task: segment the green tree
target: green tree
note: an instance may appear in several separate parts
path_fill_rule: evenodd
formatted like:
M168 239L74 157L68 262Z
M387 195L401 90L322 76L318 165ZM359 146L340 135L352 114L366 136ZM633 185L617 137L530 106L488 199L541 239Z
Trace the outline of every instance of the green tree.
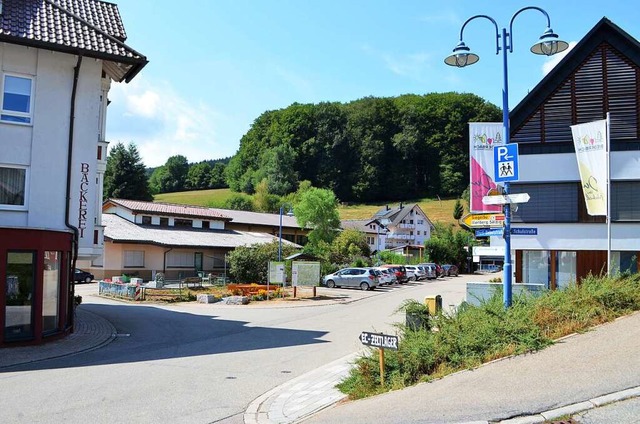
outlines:
M436 223L434 231L430 239L425 244L425 248L429 258L433 261L442 264L447 263L456 264L460 269L464 269L468 252L466 248L470 249L475 243L473 235L468 231L461 229L457 231L453 231L453 225L447 225Z
M196 164L191 165L188 170L186 179L185 188L192 190L199 190L209 188L211 177L211 166L206 162L201 162Z
M153 199L149 186L144 165L135 144L131 143L126 147L121 143L117 143L111 150L108 156L104 179L104 199L111 198L116 198L148 201Z
M149 178L149 183L150 189L154 194L163 193L166 191L165 188L169 177L166 170L165 166L159 166L153 170L153 172Z
M170 156L164 166L167 173L167 179L164 192L172 192L181 191L185 189L189 166L187 159L181 155Z
M364 233L355 229L345 229L336 236L331 245L331 254L330 258L331 262L339 264L349 264L361 257L370 258L371 252Z
M269 261L277 261L278 255L279 243L277 239L270 243L256 244L249 246L241 246L236 248L230 252L228 258L230 266L230 272L235 282L242 283L266 283L268 279L268 265ZM283 243L282 246L282 256L285 257L289 256L298 250L293 246Z
M295 190L298 180L298 174L295 170L296 157L297 157L295 150L290 145L280 145L268 150L263 159L263 167L268 184L268 188L270 193L282 196Z
M298 224L304 228L311 228L308 238L311 245L318 245L320 242L331 243L335 237L337 232L340 227L340 222L338 210L338 201L332 191L313 187L303 192L298 203L295 206L294 211Z
M215 189L228 187L228 184L226 183L225 172L227 165L221 162L216 162L211 169L210 174L209 188Z
M239 193L234 193L226 200L224 204L224 208L228 209L237 210L250 211L254 211L254 207L253 200L251 196Z
M254 209L261 212L274 213L279 212L279 209L281 201L280 197L276 195L270 193L269 190L267 179L265 178L257 185L255 194L253 196Z
M454 205L453 216L454 219L457 220L461 219L464 213L464 208L460 200L461 199L456 199L456 201Z

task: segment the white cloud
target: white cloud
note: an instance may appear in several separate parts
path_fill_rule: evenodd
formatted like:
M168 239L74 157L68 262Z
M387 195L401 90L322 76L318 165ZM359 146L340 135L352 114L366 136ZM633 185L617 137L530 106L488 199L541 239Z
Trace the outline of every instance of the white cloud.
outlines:
M428 67L431 57L428 53L422 52L407 54L403 54L399 55L377 50L368 45L363 45L362 49L364 52L382 61L389 70L397 75L407 77L419 81L423 81L426 68Z
M542 65L542 69L543 75L547 75L566 55L569 52L573 49L577 43L576 41L571 41L573 42L569 42L569 48L562 52L549 57Z
M230 156L236 153L238 143L226 144L220 142L220 129L230 118L221 114L202 101L195 101L177 93L168 81L152 82L139 75L131 84L113 84L110 93L111 104L108 113L108 122L107 139L113 142L135 143L146 167L154 167L163 165L169 157L180 154L186 157L191 162Z
M418 20L431 24L438 24L442 23L449 24L454 26L458 26L463 22L460 18L455 12L451 11L443 11L442 13L435 15L421 16Z

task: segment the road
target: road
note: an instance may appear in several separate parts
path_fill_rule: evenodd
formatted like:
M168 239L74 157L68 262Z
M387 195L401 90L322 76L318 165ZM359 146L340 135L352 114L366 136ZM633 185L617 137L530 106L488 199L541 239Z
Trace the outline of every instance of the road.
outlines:
M4 423L102 423L125 422L182 423L241 423L244 410L251 401L275 386L315 368L362 349L358 336L363 331L393 332L393 323L404 319L395 311L405 298L423 300L426 295L441 294L445 308L463 301L466 281L486 281L490 276L461 276L364 292L356 290L319 288L320 294L349 296L352 302L310 307L274 307L259 303L243 306L194 304L158 305L124 303L98 297L96 283L77 286L77 293L83 296L82 307L107 319L117 328L118 338L103 348L73 356L3 370L0 374L0 407Z

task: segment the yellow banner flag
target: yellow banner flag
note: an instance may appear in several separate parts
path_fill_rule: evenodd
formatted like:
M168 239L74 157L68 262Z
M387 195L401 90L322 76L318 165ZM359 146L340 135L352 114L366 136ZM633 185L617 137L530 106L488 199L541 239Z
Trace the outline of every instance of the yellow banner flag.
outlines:
M607 215L607 159L606 155L608 142L607 125L607 120L600 120L587 123L571 126L573 138L584 197L589 215Z

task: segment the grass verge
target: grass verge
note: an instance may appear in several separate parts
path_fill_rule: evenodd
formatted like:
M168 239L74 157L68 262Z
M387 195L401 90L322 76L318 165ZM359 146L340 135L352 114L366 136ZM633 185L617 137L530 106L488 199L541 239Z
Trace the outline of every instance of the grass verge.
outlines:
M514 298L512 307L506 310L502 306L502 292L477 307L463 303L453 314L441 314L431 319L436 331L410 329L403 325L399 325L400 342L398 351L385 351L385 387L381 387L377 354L359 358L349 376L339 384L338 388L352 399L362 398L437 378L465 369L470 369L495 359L542 349L552 344L554 340L572 333L580 332L640 309L640 274L625 276L598 278L591 276L583 280L580 285L573 285L564 290L550 291L538 297L522 296Z

